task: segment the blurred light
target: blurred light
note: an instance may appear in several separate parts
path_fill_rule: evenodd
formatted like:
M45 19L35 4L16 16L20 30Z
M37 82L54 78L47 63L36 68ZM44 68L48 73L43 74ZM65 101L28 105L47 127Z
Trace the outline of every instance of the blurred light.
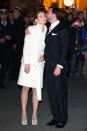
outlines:
M64 5L66 6L70 6L74 4L74 0L64 0Z

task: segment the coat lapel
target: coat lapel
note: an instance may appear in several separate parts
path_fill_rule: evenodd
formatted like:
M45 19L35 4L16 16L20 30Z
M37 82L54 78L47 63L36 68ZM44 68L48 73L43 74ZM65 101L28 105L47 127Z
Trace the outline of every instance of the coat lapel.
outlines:
M49 37L52 33L53 32L54 32L57 27L58 31L60 27L60 23L58 24L49 32L47 32L46 37Z

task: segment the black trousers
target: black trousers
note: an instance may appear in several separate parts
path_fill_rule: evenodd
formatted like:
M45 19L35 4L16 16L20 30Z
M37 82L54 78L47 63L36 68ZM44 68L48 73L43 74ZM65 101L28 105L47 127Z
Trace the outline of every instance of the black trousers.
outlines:
M66 122L68 118L67 105L67 79L65 71L62 70L62 72L60 76L54 76L53 72L55 67L50 65L51 64L45 66L45 74L47 89L49 101L50 105L51 111L53 118L59 122Z

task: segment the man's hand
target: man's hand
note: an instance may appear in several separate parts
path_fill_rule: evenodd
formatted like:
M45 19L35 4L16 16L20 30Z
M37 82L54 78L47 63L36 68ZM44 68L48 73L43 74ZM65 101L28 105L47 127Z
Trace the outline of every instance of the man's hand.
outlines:
M2 44L6 42L5 38L0 38L0 43L2 43Z
M13 44L13 50L16 50L17 46L16 44Z
M30 69L30 65L29 64L25 64L24 68L24 72L29 73Z
M11 40L11 36L10 35L6 35L8 36L5 36L6 40Z
M38 62L44 62L44 55L42 55L38 58Z
M61 68L57 66L56 66L54 70L54 76L59 76L61 73Z

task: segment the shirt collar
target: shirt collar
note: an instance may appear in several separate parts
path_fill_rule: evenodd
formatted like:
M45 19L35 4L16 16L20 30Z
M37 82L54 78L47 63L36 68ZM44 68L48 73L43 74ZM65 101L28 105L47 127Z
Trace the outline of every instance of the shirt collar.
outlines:
M50 28L53 29L56 25L60 23L58 19L57 21L51 24Z

